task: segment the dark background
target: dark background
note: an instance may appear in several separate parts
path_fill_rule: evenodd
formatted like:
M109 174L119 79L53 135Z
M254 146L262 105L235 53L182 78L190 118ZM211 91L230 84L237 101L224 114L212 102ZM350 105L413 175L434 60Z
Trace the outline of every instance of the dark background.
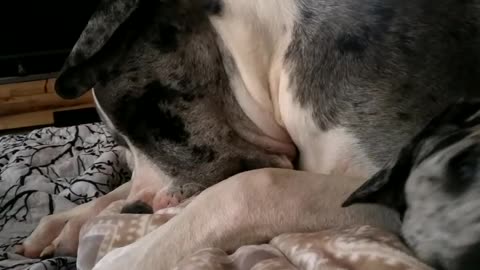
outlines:
M18 81L27 80L28 77L35 77L58 72L62 66L65 59L68 55L100 0L0 0L0 79L11 77Z

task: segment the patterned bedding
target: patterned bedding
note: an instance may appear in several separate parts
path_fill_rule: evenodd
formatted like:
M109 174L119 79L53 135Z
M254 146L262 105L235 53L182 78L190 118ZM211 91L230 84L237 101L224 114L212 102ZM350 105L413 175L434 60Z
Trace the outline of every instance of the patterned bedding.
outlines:
M102 195L129 179L130 173L126 168L122 150L115 143L102 124L95 123L64 128L42 128L25 135L9 135L0 137L0 269L40 269L44 270L63 269L76 269L76 262L74 258L60 257L47 260L27 259L13 253L13 246L20 242L30 234L43 216L63 211Z
M276 237L269 242L264 244L243 246L231 254L219 249L212 248L201 250L179 262L175 270L281 270L287 269L301 270L433 270L413 256L411 252L400 240L396 235L370 226L352 226L354 227L332 229L311 233L282 234ZM98 261L112 250L129 244L151 232L172 218L188 205L189 200L177 207L161 210L153 215L118 214L125 202L118 202L113 204L99 215L84 226L81 232L78 259L79 270L91 270Z
M46 260L24 258L12 252L14 246L28 236L38 223L41 217L69 209L106 193L128 179L131 173L126 168L123 152L115 143L102 124L91 124L64 128L46 128L36 130L26 135L0 136L0 269L77 269L77 262L80 270L90 270L92 265L111 250L131 243L171 219L187 205L188 201L176 208L166 209L153 215L118 215L121 202L112 205L82 229L78 259L65 257L59 257ZM218 249L201 250L187 257L177 265L178 270L196 269L271 270L287 269L406 270L426 270L431 269L416 259L397 237L386 232L366 226L336 229L307 234L291 234L281 235L262 245L245 246L230 254Z

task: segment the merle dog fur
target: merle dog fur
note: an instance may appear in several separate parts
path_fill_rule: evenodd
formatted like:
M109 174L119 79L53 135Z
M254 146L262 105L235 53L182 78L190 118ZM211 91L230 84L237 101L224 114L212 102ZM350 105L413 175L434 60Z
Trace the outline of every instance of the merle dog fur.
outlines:
M64 98L76 98L93 87L99 104L111 123L120 142L126 143L124 138L151 160L166 174L172 177L177 187L192 186L190 193L209 186L239 172L258 168L279 166L277 156L241 138L232 126L254 126L253 122L243 113L233 95L225 63L229 63L228 55L222 53L222 42L209 21L208 16L226 16L221 12L224 4L221 0L103 0L73 49L56 83L57 92ZM290 80L295 99L302 107L313 111L313 118L319 130L326 131L340 127L346 127L353 135L371 163L380 168L397 155L401 149L426 123L450 104L465 95L477 96L480 79L480 0L422 0L414 1L392 0L301 0L296 2L301 12L295 23L292 40L283 63L291 68ZM400 207L407 208L399 193L400 200L392 199ZM398 178L405 178L405 172L400 172ZM408 157L403 162L410 164L412 159ZM394 187L401 191L402 182Z
M476 270L480 264L480 199L480 100L475 101L463 101L453 104L437 116L408 143L391 165L385 167L354 192L344 203L345 207L359 203L377 203L394 209L403 217L402 234L406 242L410 246L424 259L438 269L461 270Z

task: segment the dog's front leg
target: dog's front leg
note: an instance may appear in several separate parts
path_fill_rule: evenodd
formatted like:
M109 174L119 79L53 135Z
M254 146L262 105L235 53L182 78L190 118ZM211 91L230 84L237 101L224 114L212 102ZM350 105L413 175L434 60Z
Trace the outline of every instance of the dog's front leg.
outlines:
M183 258L203 248L214 247L231 251L243 245L265 242L282 233L315 231L331 227L358 224L367 224L398 232L400 222L393 212L380 206L372 205L361 205L350 208L341 208L341 202L364 181L363 180L336 176L324 176L289 170L273 169L262 169L236 175L204 191L180 214L155 231L131 245L113 251L96 264L95 270L120 269L159 269L163 270L172 269Z
M21 254L27 257L47 257L55 254L60 255L75 256L77 252L80 228L88 219L97 215L114 201L126 199L129 193L131 186L131 180L107 194L91 201L73 208L64 212L46 216L41 219L39 224L33 232L21 245L17 247L17 253Z

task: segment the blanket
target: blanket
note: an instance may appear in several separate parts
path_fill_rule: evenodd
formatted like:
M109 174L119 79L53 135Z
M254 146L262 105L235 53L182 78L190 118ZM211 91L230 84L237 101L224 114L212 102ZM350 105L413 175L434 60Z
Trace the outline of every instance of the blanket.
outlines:
M118 214L122 202L115 203L89 222L82 228L78 258L57 257L46 260L26 258L13 253L13 248L30 234L43 216L64 211L103 195L130 179L131 173L128 169L122 148L118 146L102 124L96 123L64 128L43 128L24 135L12 135L0 137L0 269L48 269L89 269L100 259L113 249L127 245L157 228L172 218L188 205L188 201L174 208L169 208L151 215L122 215ZM252 269L259 270L282 269L336 269L361 270L365 269L422 270L432 269L417 260L395 235L367 226L335 229L311 233L280 235L267 243L242 247L230 254L222 250L214 249L201 250L179 262L177 269L228 269L243 270Z
M174 270L282 270L286 269L299 270L427 270L434 270L418 260L395 234L370 226L352 226L343 228L335 228L309 233L298 233L282 234L263 244L242 246L231 254L221 249L211 248L200 250L179 262ZM118 214L125 202L120 201L112 205L85 225L80 233L80 239L78 257L78 264L79 270L91 270L95 264L112 250L125 246L148 234L181 212L193 198L178 206L161 210L152 215L142 214Z
M28 269L37 270L76 269L76 258L58 257L45 260L26 258L13 253L13 248L30 234L43 216L64 211L103 195L128 180L131 174L126 165L124 153L101 123L59 128L51 127L37 129L27 134L0 136L0 269L9 269L13 270Z

